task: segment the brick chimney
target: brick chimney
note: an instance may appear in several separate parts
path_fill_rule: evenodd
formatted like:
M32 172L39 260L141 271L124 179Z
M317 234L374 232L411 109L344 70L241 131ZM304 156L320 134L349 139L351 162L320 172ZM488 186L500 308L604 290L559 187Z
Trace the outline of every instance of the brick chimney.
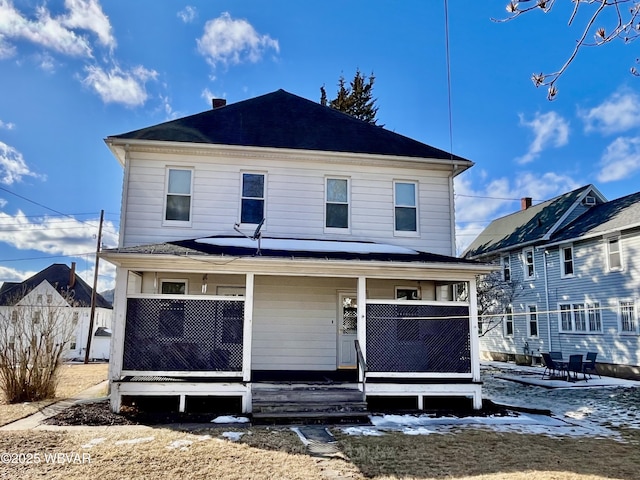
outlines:
M521 198L521 210L525 210L531 207L532 205L532 198L530 197L525 197Z
M213 98L212 101L212 105L213 109L215 109L226 106L226 99L220 98Z
M72 262L71 264L71 268L69 276L69 288L74 288L76 280L76 272L75 274L76 268L76 262Z

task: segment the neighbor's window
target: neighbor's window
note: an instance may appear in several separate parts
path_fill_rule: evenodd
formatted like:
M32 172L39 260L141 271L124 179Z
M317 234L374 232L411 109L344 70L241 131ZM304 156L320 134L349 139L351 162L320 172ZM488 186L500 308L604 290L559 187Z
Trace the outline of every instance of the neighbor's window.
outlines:
M513 307L510 305L505 308L505 314L504 327L506 336L513 336L514 332Z
M265 175L254 173L242 173L242 180L241 211L240 222L244 224L258 224L264 219L265 211Z
M161 280L161 294L186 294L188 290L187 287L187 280Z
M621 301L619 305L620 325L620 331L624 333L637 333L637 320L635 310L635 305L633 301Z
M578 333L601 332L602 328L600 309L600 305L597 301L589 303L559 304L559 313L560 331L567 333Z
M523 251L524 273L525 278L528 279L534 278L535 274L534 253L534 249L527 249Z
M13 310L11 314L11 322L12 324L16 324L18 320L18 311L14 310Z
M189 222L191 218L192 175L192 169L180 169L170 168L167 170L166 191L165 221L174 222Z
M74 326L78 324L79 318L79 312L73 312L72 319L72 325Z
M394 197L395 233L404 233L413 232L417 233L418 229L417 218L417 183L413 182L394 182Z
M573 276L574 272L573 247L570 244L570 246L565 246L560 249L561 253L561 257L562 263L561 277L566 277Z
M622 261L619 237L609 238L607 241L607 248L608 268L610 271L621 270L622 268Z
M348 179L334 178L326 178L326 196L325 219L325 228L349 229L349 183Z
M527 311L528 323L528 331L529 337L538 337L538 328L537 305L530 305L527 307L528 313Z
M503 280L508 283L511 279L511 272L510 257L511 256L507 255L502 257L502 268Z
M77 346L76 342L71 342L70 345L70 350L75 350Z
M32 321L35 325L36 324L40 323L41 317L41 312L39 311L35 311L32 315Z

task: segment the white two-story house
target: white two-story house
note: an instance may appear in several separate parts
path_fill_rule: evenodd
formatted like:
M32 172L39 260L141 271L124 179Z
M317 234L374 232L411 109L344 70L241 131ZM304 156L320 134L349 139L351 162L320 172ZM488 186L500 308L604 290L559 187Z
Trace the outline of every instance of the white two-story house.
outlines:
M592 184L535 205L524 199L522 211L494 220L467 249L466 257L499 264L504 280L515 284L512 303L504 306L504 315L488 318L484 323L486 331L480 333L481 350L484 357L503 360L523 355L539 359L541 352L560 351L566 359L572 354L596 353L599 372L630 377L640 377L640 259L640 192L608 202Z
M106 143L125 170L119 247L102 252L102 257L117 266L113 344L110 375L112 408L118 411L123 397L166 395L175 397L179 411L189 411L191 397L234 397L240 399L242 411L255 413L258 395L268 386L330 382L358 391L362 397L412 396L422 408L426 396L469 397L477 409L481 403L475 297L457 302L453 286L462 284L474 293L475 275L487 268L476 262L455 258L453 177L472 166L472 162L281 90L229 105L217 100L209 111L107 138Z

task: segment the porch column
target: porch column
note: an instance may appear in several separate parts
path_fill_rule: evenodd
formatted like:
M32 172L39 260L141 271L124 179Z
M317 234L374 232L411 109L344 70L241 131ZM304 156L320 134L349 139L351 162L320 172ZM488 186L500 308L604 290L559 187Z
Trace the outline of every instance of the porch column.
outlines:
M110 383L110 404L113 411L118 412L120 408L120 396L111 382L119 380L121 376L123 361L125 329L126 325L127 294L129 270L121 267L116 267L116 279L112 320L112 333L110 351L109 371L108 376Z
M469 280L469 319L470 345L471 369L473 381L480 381L480 356L478 326L477 292L476 278L475 276Z
M357 338L366 363L367 356L366 349L366 277L358 277L357 290L357 310L358 314L357 319ZM364 380L364 375L360 368L359 370L359 380L360 382Z
M251 382L251 366L252 336L253 305L254 303L254 273L247 273L246 276L245 299L244 312L243 339L243 363L242 367L243 377L243 381L247 382Z

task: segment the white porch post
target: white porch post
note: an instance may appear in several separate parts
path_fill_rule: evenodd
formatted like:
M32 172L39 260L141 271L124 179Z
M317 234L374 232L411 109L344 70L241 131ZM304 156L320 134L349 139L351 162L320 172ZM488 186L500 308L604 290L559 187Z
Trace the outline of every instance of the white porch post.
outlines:
M243 339L243 364L242 368L243 374L243 381L247 382L251 382L251 370L252 330L254 295L254 273L246 273L246 280L244 314Z
M479 362L480 356L479 342L478 325L477 292L476 278L474 277L469 280L469 314L470 344L471 366L473 381L480 381L480 366Z
M127 289L129 270L121 267L117 267L116 272L116 283L114 295L114 305L112 321L112 334L110 350L109 372L110 388L110 403L112 411L118 412L120 408L120 395L118 391L111 382L120 379L123 365L124 342L126 322L127 298Z
M357 290L357 311L358 315L357 320L357 338L363 355L366 361L367 357L366 348L366 277L358 277ZM359 369L359 380L361 383L364 379L362 370Z

